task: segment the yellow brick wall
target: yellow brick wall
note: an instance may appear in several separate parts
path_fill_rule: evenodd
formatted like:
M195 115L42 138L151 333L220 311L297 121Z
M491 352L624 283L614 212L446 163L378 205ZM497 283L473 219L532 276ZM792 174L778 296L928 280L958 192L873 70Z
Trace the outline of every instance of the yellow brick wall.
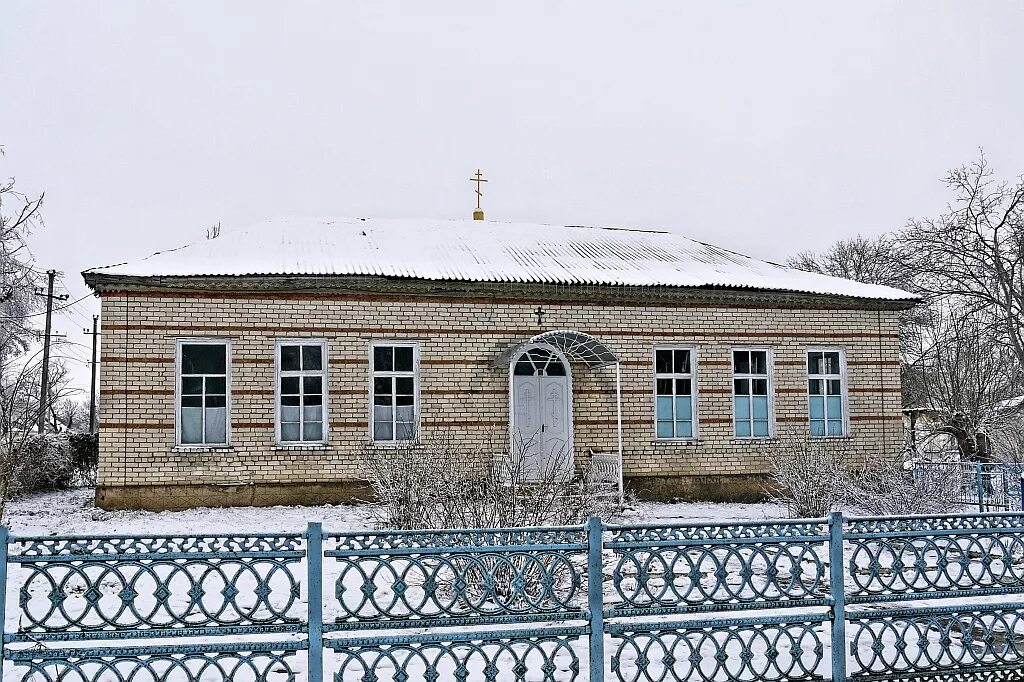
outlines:
M806 347L827 346L846 350L851 443L864 453L895 451L902 441L896 312L892 311L766 307L641 306L544 303L543 327L537 324L536 303L423 298L370 300L365 296L324 295L320 297L274 293L217 295L138 292L102 295L101 422L100 487L110 489L135 486L331 484L358 480L368 438L369 343L381 339L417 340L421 346L420 391L423 438L450 432L472 449L504 444L508 431L508 373L488 366L500 352L546 329L576 329L598 337L622 357L624 474L638 480L693 476L762 475L766 468L757 442L732 438L730 349L735 346L769 346L773 354L774 417L776 429L807 433ZM196 336L231 339L231 450L204 452L175 450L175 351L177 339ZM324 338L328 339L329 445L326 449L274 449L274 354L276 338ZM656 344L691 344L697 348L699 441L691 443L655 442L653 418L653 349ZM575 448L582 458L590 450L612 450L615 446L614 368L592 370L573 362Z

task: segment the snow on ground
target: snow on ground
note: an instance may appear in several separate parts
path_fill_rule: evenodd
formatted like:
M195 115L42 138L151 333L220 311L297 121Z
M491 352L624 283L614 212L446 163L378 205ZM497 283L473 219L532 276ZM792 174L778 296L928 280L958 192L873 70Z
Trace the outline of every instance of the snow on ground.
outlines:
M327 530L336 532L370 530L375 527L373 506L368 504L300 506L206 508L161 512L133 511L106 511L95 507L92 488L79 489L34 495L8 503L5 522L13 535L42 535L143 534L149 535L302 531L308 521L321 521ZM778 505L758 504L692 502L662 503L640 502L617 520L621 523L678 523L692 521L726 522L785 518L784 510Z

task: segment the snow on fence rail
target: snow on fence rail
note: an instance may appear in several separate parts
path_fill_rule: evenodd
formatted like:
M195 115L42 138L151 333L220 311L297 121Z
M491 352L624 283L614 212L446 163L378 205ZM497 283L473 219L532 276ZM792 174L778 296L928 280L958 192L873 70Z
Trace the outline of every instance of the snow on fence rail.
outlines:
M1024 666L1024 513L956 516L849 518L665 525L610 525L595 519L577 527L489 530L324 532L314 523L303 533L191 536L10 537L0 528L0 577L6 602L2 657L4 680L61 682L210 680L384 682L455 680L577 680L635 682L767 680L1009 679L1019 677Z

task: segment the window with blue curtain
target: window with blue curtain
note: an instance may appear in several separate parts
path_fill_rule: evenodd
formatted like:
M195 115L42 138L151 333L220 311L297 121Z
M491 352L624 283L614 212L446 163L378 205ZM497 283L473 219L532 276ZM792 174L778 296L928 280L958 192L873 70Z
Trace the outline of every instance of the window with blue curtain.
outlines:
M734 349L733 354L734 409L734 433L737 438L766 438L770 436L770 377L768 363L768 349Z
M682 348L655 348L655 422L657 439L690 439L695 437L693 396L694 382L692 349Z
M844 376L841 350L812 350L807 352L808 372L809 424L811 437L845 436L845 408L843 396L844 392L843 388Z
M283 443L299 442L314 443L326 443L324 400L327 386L326 363L326 342L322 340L282 343L278 345L277 369L278 373L278 407L279 441Z

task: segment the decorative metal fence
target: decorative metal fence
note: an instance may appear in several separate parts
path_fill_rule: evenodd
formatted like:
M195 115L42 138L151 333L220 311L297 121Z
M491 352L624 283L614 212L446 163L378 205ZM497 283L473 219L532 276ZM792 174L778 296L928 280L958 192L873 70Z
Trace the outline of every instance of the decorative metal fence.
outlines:
M0 582L6 602L2 657L4 679L36 682L293 681L378 682L500 680L667 682L737 680L1020 680L1024 672L1024 513L959 516L843 518L710 524L611 525L592 518L585 526L530 529L325 533L314 523L303 533L158 537L10 537L0 529Z
M948 491L950 504L957 504L967 507L977 507L979 512L1002 510L1011 511L1024 509L1022 502L1022 477L1024 470L1020 464L1008 462L987 463L951 461L947 462L918 462L914 465L913 474L919 480L924 478L935 491L941 490Z

